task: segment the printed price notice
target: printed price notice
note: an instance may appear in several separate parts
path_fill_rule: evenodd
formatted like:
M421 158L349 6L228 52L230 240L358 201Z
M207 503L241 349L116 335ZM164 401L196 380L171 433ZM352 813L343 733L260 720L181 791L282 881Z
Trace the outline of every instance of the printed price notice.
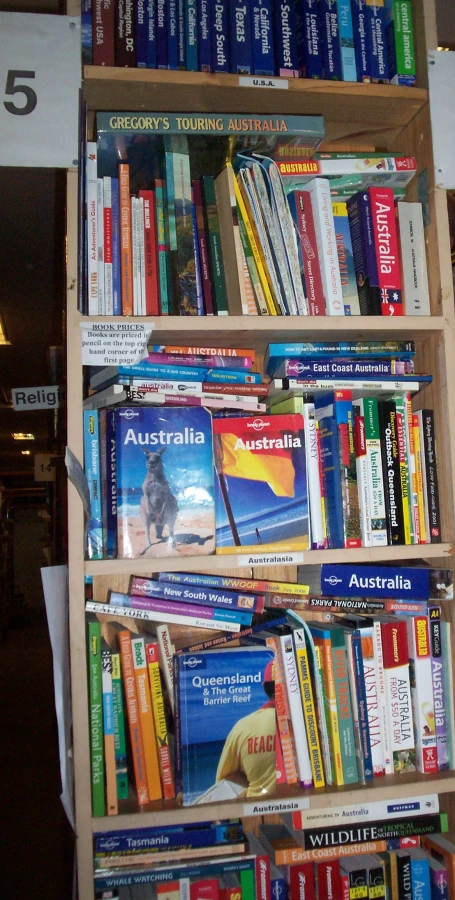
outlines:
M147 356L147 344L153 329L153 323L115 322L81 322L82 358L82 365L103 366L135 365Z
M287 79L281 78L272 78L265 76L239 76L239 86L263 88L280 89L284 90L288 89L289 83Z

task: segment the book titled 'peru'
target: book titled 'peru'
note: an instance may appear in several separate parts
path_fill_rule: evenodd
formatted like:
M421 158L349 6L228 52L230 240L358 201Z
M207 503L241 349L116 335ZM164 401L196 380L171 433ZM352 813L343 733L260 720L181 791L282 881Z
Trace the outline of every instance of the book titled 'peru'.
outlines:
M274 674L273 669L274 650L252 647L231 650L211 651L195 654L184 653L174 658L177 791L182 793L183 805L224 800L242 796L253 798L274 794L276 781Z
M215 488L216 536L217 553L226 554L278 550L287 552L308 549L308 508L303 416L295 414L244 418L227 417L213 421L216 477Z
M118 522L119 556L129 558L165 556L206 555L214 551L215 541L212 429L210 413L202 408L122 408L116 409Z

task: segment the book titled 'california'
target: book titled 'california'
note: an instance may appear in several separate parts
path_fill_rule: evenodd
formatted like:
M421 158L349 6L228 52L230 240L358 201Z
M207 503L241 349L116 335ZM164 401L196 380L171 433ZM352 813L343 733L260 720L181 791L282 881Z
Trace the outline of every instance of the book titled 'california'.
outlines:
M184 653L174 658L177 792L181 793L184 805L220 801L237 797L263 797L274 793L276 780L274 673L274 650L256 647L245 647L239 649L211 651L195 654Z
M216 480L215 486L216 538L217 554L247 553L280 549L284 552L308 549L308 505L304 437L304 420L300 414L245 418L227 417L213 421Z
M120 408L116 409L118 518L119 557L129 558L198 555L207 555L215 550L215 524L212 425L210 413L203 408Z

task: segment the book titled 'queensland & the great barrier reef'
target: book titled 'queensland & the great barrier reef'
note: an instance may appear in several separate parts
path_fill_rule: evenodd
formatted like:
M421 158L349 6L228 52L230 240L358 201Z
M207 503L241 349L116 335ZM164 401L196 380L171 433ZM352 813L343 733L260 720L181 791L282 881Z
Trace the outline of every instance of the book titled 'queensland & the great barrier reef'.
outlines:
M303 417L298 414L247 418L225 417L213 421L216 476L215 489L216 527L216 549L219 554L247 553L274 550L279 546L280 550L289 552L308 549L308 507Z
M202 408L120 408L116 409L118 517L118 534L119 556L128 558L197 555L211 554L215 547L215 526L212 427L210 412Z
M194 654L184 653L174 657L176 776L178 790L184 805L220 801L237 797L263 797L275 793L276 777L274 673L274 650L256 647L245 647L240 649L210 651Z

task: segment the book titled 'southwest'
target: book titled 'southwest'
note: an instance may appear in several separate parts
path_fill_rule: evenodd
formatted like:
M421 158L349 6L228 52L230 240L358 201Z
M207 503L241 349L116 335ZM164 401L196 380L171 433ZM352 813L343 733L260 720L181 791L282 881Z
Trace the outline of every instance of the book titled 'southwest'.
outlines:
M277 550L290 551L308 549L308 509L303 416L295 414L246 418L229 417L213 420L216 476L215 486L216 534L217 553L224 554Z
M274 677L273 668L274 654L272 650L252 647L231 650L211 651L195 654L186 653L174 658L175 672L174 677L176 704L177 789L182 792L184 805L222 800L242 796L262 798L275 792L276 778Z
M210 413L202 408L122 408L116 409L118 520L119 556L128 558L165 556L206 555L214 551L215 537L212 432Z

